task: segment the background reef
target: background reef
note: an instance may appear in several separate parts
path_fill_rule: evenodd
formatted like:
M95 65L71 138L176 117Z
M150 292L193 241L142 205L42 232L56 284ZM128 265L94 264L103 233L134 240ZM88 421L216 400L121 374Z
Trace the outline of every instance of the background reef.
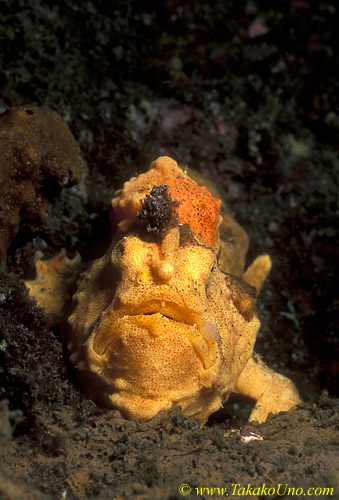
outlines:
M338 170L338 86L339 62L338 15L335 1L292 0L231 2L127 1L57 2L9 0L0 4L0 113L12 106L30 104L58 112L69 126L80 148L86 166L80 185L49 194L47 217L43 220L24 220L8 251L7 264L0 275L0 422L0 447L3 451L0 493L6 498L61 498L66 490L67 498L114 498L181 498L177 488L184 481L196 486L236 482L256 484L299 481L297 485L328 485L335 480L331 460L339 434L335 434L338 358L336 279L339 175ZM256 430L265 437L264 445L257 441L244 448L235 434L225 436L233 426L245 431L249 405L239 400L232 401L203 431L176 411L149 425L125 421L118 413L100 409L84 398L64 358L58 330L47 324L40 310L30 302L21 280L33 277L34 254L50 258L64 246L72 256L78 250L86 262L103 254L109 242L110 226L108 214L112 195L126 179L143 171L155 157L166 154L197 170L217 184L233 214L250 236L249 262L260 253L270 253L274 267L258 302L262 326L255 348L270 366L294 379L307 405L292 416L278 416Z

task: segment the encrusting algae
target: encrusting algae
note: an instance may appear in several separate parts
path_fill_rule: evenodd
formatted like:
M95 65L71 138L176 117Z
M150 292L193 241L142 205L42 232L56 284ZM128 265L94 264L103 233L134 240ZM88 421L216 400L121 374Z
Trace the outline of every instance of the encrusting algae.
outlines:
M67 343L71 362L75 367L86 391L101 404L119 409L130 418L146 420L174 406L181 406L185 416L200 419L203 425L210 415L221 407L233 391L252 397L256 402L249 421L264 422L269 414L288 410L300 403L298 391L290 380L272 371L252 351L260 324L256 312L256 297L271 267L270 256L259 256L245 271L245 258L248 246L247 235L227 212L219 200L205 186L200 186L169 157L161 157L152 163L147 172L131 179L117 193L112 202L114 213L114 235L112 243L105 255L94 262L83 278L74 296L70 314L63 328L63 337Z
M40 222L46 219L47 197L66 186L70 186L79 180L82 168L82 162L79 148L71 132L66 124L57 113L28 105L26 106L14 106L4 111L0 116L0 265L5 263L7 249L18 231L21 220Z

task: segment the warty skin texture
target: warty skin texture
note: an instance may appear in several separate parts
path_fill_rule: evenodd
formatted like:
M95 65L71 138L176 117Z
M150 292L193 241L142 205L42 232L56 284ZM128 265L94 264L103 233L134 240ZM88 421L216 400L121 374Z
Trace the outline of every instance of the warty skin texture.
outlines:
M162 157L151 164L149 171L127 182L112 201L115 217L115 236L109 249L102 258L94 262L83 279L73 298L72 311L63 330L70 354L70 361L75 367L86 391L101 404L119 409L130 418L148 420L161 411L180 405L185 415L200 419L203 425L212 413L219 409L234 390L256 399L256 404L250 416L251 421L264 422L269 414L288 410L300 402L298 392L291 381L269 369L252 351L260 324L255 311L255 299L271 267L270 256L259 256L245 272L244 265L248 244L247 235L225 210L223 219L219 214L221 202L193 181L169 157ZM163 238L154 238L145 232L143 222L137 219L136 214L141 208L141 201L154 185L168 185L170 198L179 204L173 208L174 218Z

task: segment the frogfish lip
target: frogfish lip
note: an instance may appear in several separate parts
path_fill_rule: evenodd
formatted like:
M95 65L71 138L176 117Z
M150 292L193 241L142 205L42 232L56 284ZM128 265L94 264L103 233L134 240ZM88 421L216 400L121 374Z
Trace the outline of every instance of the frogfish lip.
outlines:
M121 316L134 316L159 314L166 318L185 324L199 326L202 321L201 314L175 302L164 299L153 299L142 302L142 305L131 308L123 308Z

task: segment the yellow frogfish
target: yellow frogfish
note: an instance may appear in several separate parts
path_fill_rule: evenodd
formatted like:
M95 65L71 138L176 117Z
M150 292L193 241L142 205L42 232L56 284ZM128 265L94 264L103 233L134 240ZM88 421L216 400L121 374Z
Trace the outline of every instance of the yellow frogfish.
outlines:
M68 346L69 356L87 393L103 405L121 410L129 418L147 420L174 406L180 406L186 416L199 419L203 423L226 402L231 392L238 392L256 400L249 421L264 422L269 414L289 410L301 402L297 389L290 380L268 368L252 351L260 324L256 312L256 297L271 267L270 256L261 255L245 270L245 258L248 247L248 238L245 232L233 219L216 194L191 178L170 157L161 157L152 163L148 171L130 179L116 194L112 202L114 214L114 238L105 255L93 263L81 281L73 298L70 314L63 329L63 334Z

